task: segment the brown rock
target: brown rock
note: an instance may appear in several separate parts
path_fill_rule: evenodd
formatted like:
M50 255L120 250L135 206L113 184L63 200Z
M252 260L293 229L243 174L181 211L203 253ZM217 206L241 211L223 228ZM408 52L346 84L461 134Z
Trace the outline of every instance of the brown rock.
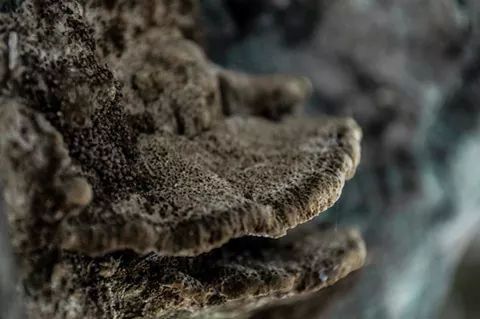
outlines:
M147 136L139 140L138 147L141 154L141 162L151 183L146 191L129 194L126 199L99 206L92 205L79 216L66 220L61 226L60 242L64 248L92 253L124 248L134 249L140 252L155 251L168 255L194 255L218 246L231 239L246 235L277 236L284 235L286 230L310 219L333 204L339 196L345 179L352 175L358 161L358 131L353 123L341 120L327 119L310 121L290 119L278 124L259 119L230 118L216 128L193 139L188 139L173 135Z
M61 136L41 115L27 108L16 100L1 98L0 104L0 177L3 185L8 218L11 230L11 237L14 248L19 253L26 256L40 248L48 247L54 240L56 227L67 214L77 212L88 204L91 198L91 187L73 168Z
M195 255L221 245L230 239L246 235L281 236L288 229L313 217L333 204L339 196L345 180L352 176L359 159L360 130L352 120L330 119L308 120L292 119L276 122L252 118L228 117L223 112L227 104L230 113L240 113L250 105L253 113L277 118L297 105L309 94L306 81L289 77L253 77L220 70L209 63L198 46L185 38L170 6L173 2L139 2L117 1L110 4L93 1L82 7L76 1L40 1L26 1L17 13L4 17L4 39L14 33L15 66L6 77L5 91L14 96L22 96L29 107L41 112L63 137L75 168L93 186L93 203L78 216L71 214L59 225L57 245L92 255L126 248L141 252L155 251L168 255ZM72 184L65 191L71 204L86 204L91 198L88 189L72 198ZM219 76L225 84L221 91Z
M278 237L333 205L339 196L345 181L353 176L360 157L359 144L362 133L353 120L333 118L307 119L290 116L308 96L309 86L305 80L286 76L250 76L220 69L210 63L194 40L198 39L194 16L196 1L86 1L26 0L16 12L0 15L0 68L2 96L0 100L0 180L4 186L5 203L14 249L20 261L20 274L28 311L31 318L161 318L247 312L261 304L279 298L323 288L362 266L365 256L364 245L358 233L350 231L301 231L276 241L264 238L230 240L248 235Z
M197 257L163 257L154 253L142 256L126 251L95 258L91 258L72 253L64 252L59 263L55 265L50 282L46 284L42 296L27 308L37 318L209 318L213 316L233 318L246 314L264 304L286 297L315 291L333 284L346 275L362 266L365 259L365 247L357 231L349 230L322 230L316 228L295 232L279 240L260 238L243 238L232 242L219 249Z

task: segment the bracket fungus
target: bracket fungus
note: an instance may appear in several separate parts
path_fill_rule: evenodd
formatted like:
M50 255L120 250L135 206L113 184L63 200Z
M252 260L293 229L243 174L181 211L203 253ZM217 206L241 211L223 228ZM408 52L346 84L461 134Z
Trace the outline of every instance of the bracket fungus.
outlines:
M359 162L361 131L353 120L328 117L309 119L294 115L308 96L310 89L306 79L287 76L252 76L220 68L207 60L199 44L195 1L132 1L26 0L15 11L0 14L0 75L2 79L0 107L0 177L3 184L11 240L19 261L28 313L33 318L162 318L196 316L211 312L247 310L268 300L316 290L331 284L364 264L365 252L363 241L356 231L300 230L279 239L247 237L281 237L290 229L311 219L334 204L346 180L352 177Z

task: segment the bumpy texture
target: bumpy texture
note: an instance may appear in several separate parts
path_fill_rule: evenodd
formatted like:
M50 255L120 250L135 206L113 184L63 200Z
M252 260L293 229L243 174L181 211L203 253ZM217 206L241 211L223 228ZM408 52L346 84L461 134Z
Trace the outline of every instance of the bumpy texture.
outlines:
M359 160L360 130L353 120L335 118L303 119L287 115L298 110L311 89L306 79L287 76L251 76L221 69L209 62L196 42L200 39L195 16L197 2L181 0L147 1L84 1L28 0L11 13L0 13L0 175L12 244L19 261L19 272L28 313L31 318L170 318L245 313L261 304L278 298L317 290L331 284L362 266L365 258L364 243L355 231L300 231L278 241L264 238L240 238L218 249L229 240L248 235L279 237L289 229L310 219L333 204L339 196L345 181L353 176Z
M287 119L279 122L243 117L234 114L255 114L277 119L294 110L308 95L309 87L305 79L282 76L251 77L214 67L206 60L201 49L187 38L192 35L196 2L182 1L94 1L84 4L74 1L26 1L16 13L2 18L2 35L7 50L4 73L4 94L22 97L27 106L43 114L62 136L75 170L90 183L95 195L91 204L80 214L68 214L59 223L54 241L56 245L93 255L126 248L141 252L155 251L169 255L195 255L221 245L230 239L246 235L281 236L288 229L313 217L333 204L339 196L345 180L351 177L358 163L360 130L352 120L342 119L303 120Z
M215 251L198 257L163 257L153 253L141 257L132 252L119 252L102 257L92 258L64 252L53 270L51 281L47 284L41 298L27 310L38 318L210 318L214 312L218 319L224 315L229 318L239 314L243 315L268 301L288 296L315 291L333 284L352 271L362 267L365 257L365 248L357 231L346 231L324 230L314 227L313 229L301 230L278 240L259 238L242 239L234 241Z
M340 194L345 176L351 176L356 158L358 136L353 135L356 129L349 122L290 120L281 125L258 119L231 118L215 128L190 140L176 136L146 137L139 140L138 146L149 177L156 181L145 192L132 194L126 198L107 206L93 206L79 216L66 221L62 226L60 236L64 248L88 252L107 251L113 248L130 248L140 251L156 250L169 255L189 255L198 253L224 243L230 239L249 234L268 236L283 236L286 229L310 219L333 204Z
M68 213L75 214L91 202L92 192L90 185L84 178L80 177L72 166L62 139L60 135L42 116L27 108L16 100L1 98L0 103L0 117L1 121L0 130L0 169L9 222L11 230L11 240L18 254L22 256L21 261L32 263L24 258L38 253L39 249L49 247L54 240L56 228L61 221Z

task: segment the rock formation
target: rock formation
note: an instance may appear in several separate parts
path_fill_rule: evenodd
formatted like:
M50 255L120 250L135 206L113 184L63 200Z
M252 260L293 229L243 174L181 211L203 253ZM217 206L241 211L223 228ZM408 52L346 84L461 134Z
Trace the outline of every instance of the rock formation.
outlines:
M224 69L208 61L199 45L198 3L194 1L86 1L26 0L0 14L0 76L2 80L0 106L0 173L11 242L17 258L26 311L30 318L162 318L243 315L260 305L281 298L318 290L332 284L363 265L366 253L359 233L352 230L298 230L281 239L253 238L248 236L278 238L294 227L311 219L334 204L339 197L345 181L352 177L359 162L361 131L352 119L327 117L308 119L296 116L312 88L306 79L283 75L253 76Z

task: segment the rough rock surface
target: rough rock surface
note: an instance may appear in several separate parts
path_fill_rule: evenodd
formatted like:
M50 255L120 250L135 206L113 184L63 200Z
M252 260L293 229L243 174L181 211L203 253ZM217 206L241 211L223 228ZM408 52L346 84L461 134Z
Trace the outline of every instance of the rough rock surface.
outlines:
M312 229L297 231L281 239L247 238L236 240L210 253L195 257L166 257L153 253L141 256L126 250L101 257L91 258L68 252L63 252L58 263L54 266L51 279L38 300L29 307L29 312L39 318L179 318L202 317L209 318L214 314L221 319L222 314L230 318L239 314L243 315L260 304L280 298L310 292L331 285L352 271L362 267L365 257L365 248L358 233L353 231L320 230L317 226Z
M30 318L109 318L115 316L122 318L138 317L147 318L160 318L200 316L211 314L244 315L261 304L282 297L314 291L330 285L363 265L365 258L365 247L358 233L353 231L322 230L316 227L297 230L282 239L241 238L207 254L196 257L168 257L153 253L142 256L130 251L121 251L102 257L93 258L77 252L56 249L54 240L57 228L66 213L77 214L92 198L90 186L73 169L61 137L41 115L12 100L2 100L0 118L5 121L1 129L0 155L3 159L1 169L5 173L4 178L12 241L20 261L27 311Z
M73 168L79 176L73 189L84 178L91 184L94 195L92 204L80 214L73 212L55 217L60 221L54 242L60 246L93 254L126 248L141 252L155 251L170 255L195 255L221 245L230 239L246 235L281 236L288 229L311 218L332 205L338 197L346 179L351 177L358 163L360 131L353 121L345 119L326 119L315 121L288 119L278 122L236 116L226 117L225 113L258 113L274 119L293 109L307 96L308 88L304 79L284 77L250 78L214 67L205 59L200 48L184 36L184 28L194 22L184 22L196 5L187 1L169 2L94 1L84 5L74 1L26 1L16 13L2 18L2 33L8 59L4 64L4 95L21 96L24 105L41 113L63 137Z
M311 88L305 79L287 76L252 76L225 70L210 63L196 43L200 38L195 16L197 1L82 1L30 0L8 5L8 13L0 13L0 177L13 247L19 263L19 274L29 315L33 318L159 317L200 316L249 309L269 300L323 288L362 266L365 258L365 247L358 233L350 231L303 232L279 240L242 238L217 250L212 250L235 238L248 235L278 237L333 205L339 196L345 181L353 176L359 161L360 130L353 120L345 118L304 119L292 116L306 98Z
M280 126L264 120L231 118L215 128L190 140L168 135L151 138L140 139L138 143L148 175L153 181L148 190L133 194L108 206L92 207L79 217L68 221L62 226L60 236L62 247L89 252L104 251L124 247L142 251L156 250L162 254L175 255L192 255L210 249L231 239L245 235L282 236L287 229L312 218L332 205L339 197L345 178L351 176L356 165L358 136L355 127L348 122L331 119L325 121L287 120Z

